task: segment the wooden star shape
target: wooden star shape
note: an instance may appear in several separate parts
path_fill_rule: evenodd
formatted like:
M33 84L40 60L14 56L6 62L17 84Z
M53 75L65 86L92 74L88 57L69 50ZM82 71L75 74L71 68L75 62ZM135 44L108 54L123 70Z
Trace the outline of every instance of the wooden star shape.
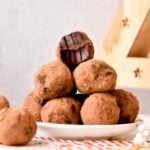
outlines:
M122 22L124 27L128 26L129 27L130 26L129 21L130 21L127 17L123 19Z
M141 78L141 73L142 75L143 71L139 69L141 68L137 67L137 69L133 71L134 73L134 77L137 78L137 77Z

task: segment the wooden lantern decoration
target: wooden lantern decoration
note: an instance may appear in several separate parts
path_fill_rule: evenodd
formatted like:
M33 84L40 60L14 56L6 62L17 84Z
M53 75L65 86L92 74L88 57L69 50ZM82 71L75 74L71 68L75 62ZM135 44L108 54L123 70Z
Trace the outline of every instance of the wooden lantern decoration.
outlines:
M113 23L103 43L100 55L100 59L104 60L109 64L114 67L117 72L118 76L117 85L119 86L134 87L146 88L150 88L150 57L148 56L150 53L150 0L124 0L121 4L121 5Z

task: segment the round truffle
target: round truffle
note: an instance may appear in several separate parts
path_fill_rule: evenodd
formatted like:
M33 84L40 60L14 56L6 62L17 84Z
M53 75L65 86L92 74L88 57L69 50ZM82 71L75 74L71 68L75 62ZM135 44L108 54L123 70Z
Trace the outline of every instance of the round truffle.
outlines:
M94 59L92 59L82 63L74 70L73 75L77 89L82 93L89 94L94 93L107 91L111 90L115 88L116 84L117 75L114 69L106 63L103 61L98 60Z
M70 69L71 71L74 70L75 67L82 62L87 60L93 58L94 54L94 47L92 42L89 38L86 33L77 31L78 32L73 32L69 34L62 37L58 45L57 50L57 58L64 62Z
M116 99L117 98L107 93L96 93L91 95L85 100L85 101L81 108L81 110L80 115L81 113L81 119L84 124L94 124L92 125L101 124L116 124L118 121L119 117L120 109L117 104Z
M71 92L72 91L74 87L74 83L73 80L72 75L69 69L64 63L59 60L55 60L41 67L37 73L36 72L35 79L35 94L40 97L44 99L50 99L59 97L64 96Z
M35 95L34 91L31 91L25 98L22 104L23 108L25 109L34 117L35 121L41 121L41 112L42 106L41 102L43 102L43 100L42 100L38 97Z
M62 97L60 98L52 99L46 103L43 107L41 111L41 115L42 121L47 122L63 124L78 124L80 120L80 109L81 105L80 102L70 97Z
M36 132L36 129L37 127L33 117L25 110L21 108L5 108L0 111L0 143L8 145L23 145L27 143L32 139Z
M9 102L6 97L2 96L0 96L0 109L7 107L9 107Z
M116 89L118 90L114 90L110 92L113 96L116 96L116 98L118 105L120 108L120 115L118 123L129 123L134 122L134 121L136 118L138 114L139 110L139 103L136 97L131 93L127 91L120 89Z

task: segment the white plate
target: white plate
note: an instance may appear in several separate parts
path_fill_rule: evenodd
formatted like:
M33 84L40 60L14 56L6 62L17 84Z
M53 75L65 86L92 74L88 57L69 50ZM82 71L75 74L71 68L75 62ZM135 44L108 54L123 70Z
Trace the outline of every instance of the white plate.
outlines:
M61 124L57 124L41 122L37 122L38 128L36 135L36 136L49 137L55 138L72 139L89 139L87 138L94 139L98 139L102 138L106 139L111 138L119 138L130 139L134 137L137 131L139 125L143 123L144 122L140 119L138 119L133 123L124 124L108 125L79 125Z

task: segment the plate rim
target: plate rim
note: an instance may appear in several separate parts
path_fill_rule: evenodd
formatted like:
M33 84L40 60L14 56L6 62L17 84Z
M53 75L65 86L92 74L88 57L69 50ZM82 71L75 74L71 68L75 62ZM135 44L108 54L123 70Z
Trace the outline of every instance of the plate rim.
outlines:
M87 125L81 124L60 124L56 123L42 122L36 122L38 126L49 127L53 126L54 128L54 126L58 127L67 128L73 128L71 127L78 128L86 128L84 127L89 128L99 128L103 127L101 128L108 127L118 127L122 126L121 127L133 125L139 125L144 123L143 119L139 118L138 118L134 121L136 122L131 123L117 124L108 124L110 125L106 124L99 124L91 125L85 124Z

